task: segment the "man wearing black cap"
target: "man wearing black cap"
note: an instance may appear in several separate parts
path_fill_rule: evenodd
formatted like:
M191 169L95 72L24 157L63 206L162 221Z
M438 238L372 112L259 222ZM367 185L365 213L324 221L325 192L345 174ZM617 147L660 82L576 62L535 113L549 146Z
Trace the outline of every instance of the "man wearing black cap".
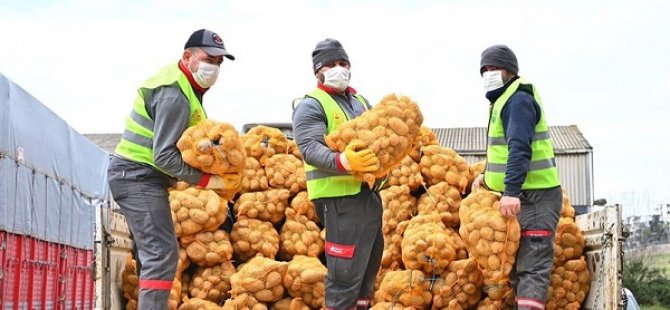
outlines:
M367 309L371 298L375 279L380 266L383 248L383 237L381 229L382 204L377 188L371 189L349 173L376 171L379 163L374 153L369 150L358 150L358 145L350 144L343 153L334 152L325 145L324 136L333 131L341 124L360 115L370 108L369 102L349 86L350 64L348 56L339 41L332 39L327 39L318 43L312 53L313 71L318 85L300 101L293 114L293 134L305 162L308 196L313 202L319 218L326 230L325 248L328 271L325 281L325 303L327 309Z
M134 256L137 261L140 293L138 303L138 309L168 309L168 299L178 262L178 246L169 206L167 189L178 179L210 189L236 188L240 181L237 175L214 176L197 170L184 163L175 144L187 128L207 118L202 105L202 96L215 82L224 58L235 59L225 48L220 37L210 30L201 29L193 33L186 43L180 61L168 65L143 83L138 90L133 109L125 121L126 127L121 140L112 156L108 170L108 180L113 197L125 216L134 240Z
M485 49L481 56L480 73L483 77L486 96L491 104L488 133L487 163L485 173L473 182L473 190L481 186L501 193L500 210L503 216L517 218L522 229L520 245L517 253L515 265L510 275L512 287L515 291L517 309L544 309L553 265L554 253L553 241L562 203L562 196L552 144L539 94L533 84L518 75L518 65L516 55L505 45L495 45Z

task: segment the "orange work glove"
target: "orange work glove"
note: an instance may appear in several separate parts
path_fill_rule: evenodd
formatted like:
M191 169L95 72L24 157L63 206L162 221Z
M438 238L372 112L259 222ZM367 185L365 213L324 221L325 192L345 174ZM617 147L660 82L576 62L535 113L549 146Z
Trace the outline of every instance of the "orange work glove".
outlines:
M344 153L340 153L340 161L347 171L358 172L373 172L379 169L379 161L375 154L370 149L365 149L358 151L356 150L365 146L360 142L349 144L345 149Z
M232 174L225 174L221 176L217 175L211 175L210 179L206 187L207 189L220 190L231 190L235 189L239 187L241 182L241 178L240 174L230 173Z

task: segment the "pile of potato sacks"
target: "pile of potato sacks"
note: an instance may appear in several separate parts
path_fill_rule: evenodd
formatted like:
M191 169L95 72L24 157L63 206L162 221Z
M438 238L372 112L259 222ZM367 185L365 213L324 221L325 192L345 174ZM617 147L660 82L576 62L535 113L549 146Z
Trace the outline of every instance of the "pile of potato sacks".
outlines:
M504 309L512 299L508 279L520 238L519 223L503 218L497 210L498 195L484 190L469 193L470 184L484 169L485 163L469 164L451 148L439 146L432 130L421 126L422 116L409 97L389 95L365 116L354 119L326 138L330 148L343 151L346 144L358 139L385 159L379 172L357 176L364 182L382 175L390 176L382 189L384 250L381 269L376 280L372 303L373 309ZM234 193L219 193L178 183L170 192L170 203L181 248L180 267L171 292L170 309L324 309L326 270L323 252L325 233L305 190L305 174L297 147L277 129L258 125L237 140L229 135L217 144L235 141L233 145L244 154L243 167L233 169L242 175L242 186ZM574 222L574 214L566 198L565 205L556 238L556 263L552 276L547 309L574 309L588 293L589 276L583 258L584 238ZM129 256L122 279L124 296L129 300L126 309L137 309L137 279L134 260ZM195 138L205 136L194 129L190 134L192 154L207 144ZM224 153L211 169L217 171L216 163L231 156ZM215 123L207 128L229 128ZM218 150L215 142L210 148Z

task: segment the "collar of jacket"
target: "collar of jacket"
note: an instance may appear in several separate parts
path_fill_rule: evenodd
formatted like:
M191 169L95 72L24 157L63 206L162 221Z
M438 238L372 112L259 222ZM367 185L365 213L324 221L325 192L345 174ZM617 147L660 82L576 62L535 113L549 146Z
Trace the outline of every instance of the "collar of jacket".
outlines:
M340 93L333 89L325 85L319 81L317 83L317 87L322 90L323 90L329 94L332 95L336 95L340 94ZM357 92L354 88L350 87L348 87L345 89L345 93L348 93L352 95L356 95L358 93Z
M493 104L505 91L509 86L512 83L519 78L519 76L515 76L507 82L504 86L494 90L487 92L485 96L490 102L490 104Z
M179 62L179 67L182 72L187 78L193 89L201 95L205 95L204 94L209 88L205 89L198 85L195 81L189 69L185 66L181 60Z

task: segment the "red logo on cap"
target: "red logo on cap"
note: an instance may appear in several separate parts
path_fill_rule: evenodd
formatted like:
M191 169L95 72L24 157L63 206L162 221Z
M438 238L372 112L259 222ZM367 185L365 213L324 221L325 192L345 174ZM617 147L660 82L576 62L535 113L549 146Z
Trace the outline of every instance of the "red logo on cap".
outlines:
M217 44L223 44L223 42L221 38L220 38L218 34L214 33L213 32L212 37L213 41Z

